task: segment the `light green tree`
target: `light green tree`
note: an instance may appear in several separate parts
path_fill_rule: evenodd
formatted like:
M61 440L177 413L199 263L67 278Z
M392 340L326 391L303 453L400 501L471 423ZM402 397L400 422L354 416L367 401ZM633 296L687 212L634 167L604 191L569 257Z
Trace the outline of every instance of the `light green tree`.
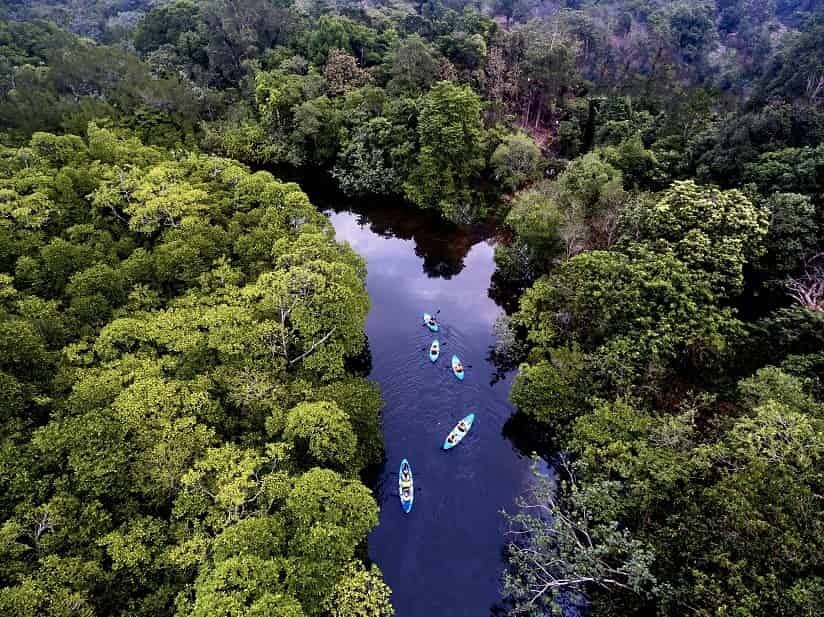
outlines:
M542 158L540 149L533 139L524 133L518 133L505 136L500 144L495 149L490 160L491 166L496 179L506 188L513 191L532 181L540 178L542 170Z
M336 587L330 609L332 617L391 617L395 614L390 601L391 591L384 582L380 571L374 564L367 570L357 562L353 562L348 565Z
M301 403L288 412L283 437L294 444L297 457L306 467L318 465L348 471L351 467L355 457L357 446L357 438L345 414L335 403L325 402Z
M635 238L645 241L656 250L671 251L682 261L696 271L704 272L716 294L729 297L741 292L743 285L743 267L762 254L769 223L767 210L755 205L739 190L724 191L710 186L701 186L692 181L677 181L653 204L639 202L628 218L632 227L629 232L635 234Z

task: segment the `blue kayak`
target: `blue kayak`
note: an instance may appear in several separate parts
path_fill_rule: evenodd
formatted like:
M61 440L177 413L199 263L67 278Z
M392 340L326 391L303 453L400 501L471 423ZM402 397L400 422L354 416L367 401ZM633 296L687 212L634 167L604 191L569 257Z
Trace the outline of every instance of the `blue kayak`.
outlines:
M424 312L423 317L424 324L433 332L439 332L439 325L436 320L434 316Z
M438 360L440 352L440 346L439 342L436 338L430 346L429 355L430 360L434 363Z
M443 447L444 450L448 450L459 444L468 433L471 428L475 418L475 414L471 413L461 420L449 434L444 442Z
M406 458L401 461L399 472L399 495L402 508L405 513L409 513L412 508L414 500L414 490L411 466Z
M451 360L452 370L455 377L462 381L465 376L465 370L463 367L461 362L457 356L453 355Z

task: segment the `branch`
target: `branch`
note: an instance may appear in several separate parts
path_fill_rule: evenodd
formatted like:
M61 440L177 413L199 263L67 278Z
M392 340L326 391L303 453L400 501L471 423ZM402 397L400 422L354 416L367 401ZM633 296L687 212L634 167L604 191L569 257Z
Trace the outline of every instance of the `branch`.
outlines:
M299 356L293 359L289 360L289 364L291 365L303 359L313 352L318 346L322 345L325 341L329 339L336 330L338 326L335 326L325 335L318 341L312 344L310 348Z
M805 261L805 270L803 274L795 278L788 278L786 283L787 293L801 305L811 310L824 311L824 266L815 264L815 261L821 258L823 254L819 254Z

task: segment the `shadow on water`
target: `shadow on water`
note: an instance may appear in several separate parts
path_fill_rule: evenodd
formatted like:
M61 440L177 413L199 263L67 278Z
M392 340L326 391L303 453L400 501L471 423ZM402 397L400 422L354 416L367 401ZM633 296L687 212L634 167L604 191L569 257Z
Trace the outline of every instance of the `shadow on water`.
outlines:
M536 454L544 456L548 453L555 451L556 445L547 433L546 428L525 413L519 411L512 414L507 420L502 429L503 434L523 456L532 456Z

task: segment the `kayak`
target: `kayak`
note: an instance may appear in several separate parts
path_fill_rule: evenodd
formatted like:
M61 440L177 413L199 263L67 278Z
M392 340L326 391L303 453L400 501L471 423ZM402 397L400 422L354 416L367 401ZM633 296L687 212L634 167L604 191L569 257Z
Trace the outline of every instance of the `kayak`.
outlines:
M462 381L465 376L465 368L460 372L456 370L458 365L460 362L459 358L455 355L453 355L451 361L453 373L455 377Z
M399 472L399 495L402 508L405 513L409 513L412 508L414 500L414 490L411 466L406 458L401 461ZM404 471L408 470L408 479L404 481Z
M458 445L470 430L474 421L475 415L471 413L461 420L449 434L444 442L443 447L444 450L448 450ZM461 431L459 427L463 422L466 428Z
M429 357L432 362L436 362L438 360L440 351L440 346L439 342L436 338L432 343L430 347L429 353Z
M429 323L430 319L435 317L427 313L423 313L423 319L424 323L431 331L435 332L439 332L439 324L435 321L434 325Z

